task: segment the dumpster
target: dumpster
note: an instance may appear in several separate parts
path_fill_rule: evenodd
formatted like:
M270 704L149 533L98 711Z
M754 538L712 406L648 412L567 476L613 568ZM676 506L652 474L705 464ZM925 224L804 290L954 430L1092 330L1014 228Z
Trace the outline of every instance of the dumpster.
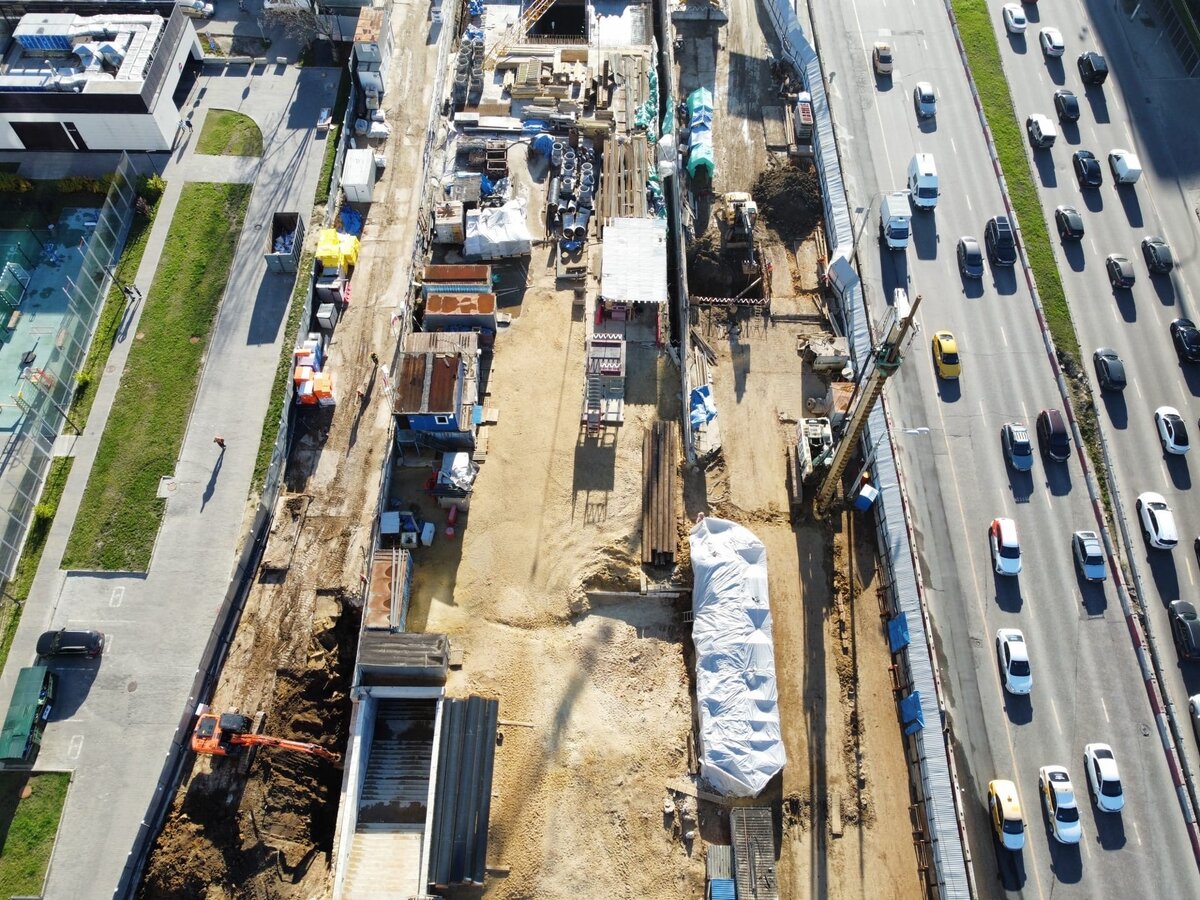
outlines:
M304 242L304 221L298 213L278 212L273 214L272 225L265 256L269 271L296 274Z

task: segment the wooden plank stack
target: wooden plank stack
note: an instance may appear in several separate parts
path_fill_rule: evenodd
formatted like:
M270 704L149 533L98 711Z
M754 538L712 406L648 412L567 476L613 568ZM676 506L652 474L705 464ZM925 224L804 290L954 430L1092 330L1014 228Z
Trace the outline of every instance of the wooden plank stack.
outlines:
M676 421L657 421L645 432L643 444L642 560L644 564L659 566L674 565L678 540L676 516L677 470L679 451L679 427Z

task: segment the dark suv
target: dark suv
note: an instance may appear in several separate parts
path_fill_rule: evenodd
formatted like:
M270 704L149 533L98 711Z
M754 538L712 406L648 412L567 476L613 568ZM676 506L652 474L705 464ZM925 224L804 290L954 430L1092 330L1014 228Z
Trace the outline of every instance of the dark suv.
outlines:
M1015 238L1012 226L1007 216L993 216L987 223L985 231L985 242L990 262L994 265L1005 266L1014 266L1017 260Z
M1085 85L1102 85L1107 78L1109 70L1106 61L1102 55L1095 51L1088 51L1078 56L1078 68L1081 78Z
M1169 616L1172 633L1180 658L1192 660L1200 660L1200 619L1193 604L1182 600L1176 600L1169 605Z
M1037 433L1041 452L1051 460L1061 462L1066 461L1070 455L1070 440L1063 416L1057 409L1043 409L1039 414L1037 421Z
M62 656L84 656L94 659L102 654L104 642L104 634L95 630L84 630L74 631L63 628L57 631L44 632L39 638L36 645L36 653L43 658Z

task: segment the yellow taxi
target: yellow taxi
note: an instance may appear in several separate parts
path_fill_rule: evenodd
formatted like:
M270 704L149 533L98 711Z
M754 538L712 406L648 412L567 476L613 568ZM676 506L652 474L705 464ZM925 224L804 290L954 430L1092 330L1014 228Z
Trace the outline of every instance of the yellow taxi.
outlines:
M933 335L932 348L933 359L938 377L949 380L955 380L959 378L962 367L956 341L952 333L945 331L938 331Z
M1004 848L1013 851L1018 851L1023 848L1025 840L1025 826L1015 784L1009 780L998 779L988 783L988 801L989 813L993 829L998 840Z

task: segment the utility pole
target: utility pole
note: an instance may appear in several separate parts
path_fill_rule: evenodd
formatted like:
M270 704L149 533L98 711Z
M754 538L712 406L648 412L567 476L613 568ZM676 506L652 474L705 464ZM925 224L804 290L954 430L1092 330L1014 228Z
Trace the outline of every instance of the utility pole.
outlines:
M831 464L814 502L814 512L818 518L824 515L841 486L841 480L864 429L870 412L881 394L888 379L899 367L902 359L902 349L920 303L921 295L917 294L905 309L903 301L894 308L884 340L873 350L872 361L873 365L860 376L856 397L849 412L848 423L835 450Z

